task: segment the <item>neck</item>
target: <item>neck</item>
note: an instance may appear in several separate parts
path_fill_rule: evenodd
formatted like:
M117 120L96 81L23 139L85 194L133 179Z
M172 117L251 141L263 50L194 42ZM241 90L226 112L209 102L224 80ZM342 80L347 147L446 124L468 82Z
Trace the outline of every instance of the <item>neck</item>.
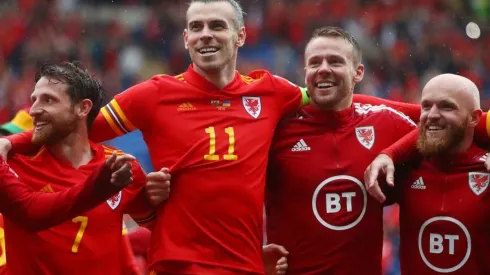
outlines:
M55 144L47 146L47 149L58 159L67 161L72 164L73 167L77 168L88 163L93 157L93 152L92 152L88 138L87 131L85 131L84 134L78 132L74 132Z
M454 154L466 152L470 148L473 143L474 132L472 129L471 132L467 132L462 142L457 146L450 151L450 154Z
M222 89L228 85L230 83L231 83L235 76L236 66L236 61L235 61L222 68L223 69L218 69L211 71L205 71L195 64L194 65L194 69L196 73L197 73L213 84L220 89Z
M353 93L350 93L350 94L334 105L332 106L321 106L312 101L312 105L322 110L323 111L332 112L337 112L345 110L351 107L353 103Z

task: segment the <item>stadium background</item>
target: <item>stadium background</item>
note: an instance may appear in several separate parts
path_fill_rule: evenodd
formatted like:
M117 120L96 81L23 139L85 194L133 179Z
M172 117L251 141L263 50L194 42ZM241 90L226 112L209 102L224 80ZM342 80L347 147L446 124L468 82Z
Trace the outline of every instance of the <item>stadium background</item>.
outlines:
M490 108L490 52L484 47L490 45L489 25L490 13L490 0L253 0L241 0L246 13L247 45L239 51L239 72L245 73L258 68L265 68L300 85L304 84L302 53L306 42L314 28L327 25L341 26L350 32L359 42L363 50L366 72L363 82L357 87L356 92L407 102L418 102L421 89L429 78L442 72L457 73L472 79L480 89L484 109ZM29 96L32 91L34 74L37 64L47 61L78 60L101 80L110 97L155 74L176 74L185 70L190 62L181 37L185 21L186 1L182 0L20 0L16 1L2 0L0 4L0 123L9 121L17 110L29 106ZM397 208L386 208L384 268L387 274L398 274L397 251ZM152 170L147 151L139 133L111 141L112 145L136 155L148 172ZM478 23L482 35L476 39L469 38L465 29L469 22Z

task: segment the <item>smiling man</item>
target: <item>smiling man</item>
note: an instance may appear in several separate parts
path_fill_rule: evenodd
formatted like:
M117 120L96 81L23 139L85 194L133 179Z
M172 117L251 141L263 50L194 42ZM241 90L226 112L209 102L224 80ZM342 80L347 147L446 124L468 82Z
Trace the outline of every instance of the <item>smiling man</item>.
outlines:
M244 45L246 37L242 9L235 0L193 0L188 9L186 27L183 33L184 44L193 62L187 71L176 76L160 75L130 88L117 96L101 110L91 129L90 136L93 141L104 141L140 129L147 144L155 169L169 167L172 174L172 196L158 209L156 223L153 229L149 259L150 269L156 274L263 274L262 243L263 205L266 171L269 149L277 123L285 115L293 112L309 102L306 90L268 72L262 70L243 75L236 71L238 49ZM32 133L9 137L13 145L29 143ZM338 82L320 84L338 86L330 88L334 92L337 88L353 87L352 78L344 84L339 76ZM378 102L377 98L358 96L353 100L374 103ZM4 141L4 146L0 146L0 153L8 152L9 142ZM350 77L355 74L349 69Z
M361 50L356 40L339 27L325 27L315 31L305 50L305 73L312 104L303 108L295 117L286 119L278 126L271 152L266 199L267 219L267 236L269 241L284 246L289 252L287 274L302 275L353 275L362 274L381 275L382 231L383 205L367 195L362 182L365 167L384 149L416 127L415 123L406 115L384 105L367 105L353 102L354 87L362 80L364 73ZM371 232L371 238L365 238L366 232Z
M490 176L484 164L490 153L477 147L473 141L475 130L482 117L478 87L468 79L457 75L443 74L431 79L423 89L421 100L422 108L417 145L418 158L397 168L396 182L397 198L400 208L400 253L401 269L403 274L490 274L490 239L488 233L490 229L489 190ZM366 176L366 182L372 181Z

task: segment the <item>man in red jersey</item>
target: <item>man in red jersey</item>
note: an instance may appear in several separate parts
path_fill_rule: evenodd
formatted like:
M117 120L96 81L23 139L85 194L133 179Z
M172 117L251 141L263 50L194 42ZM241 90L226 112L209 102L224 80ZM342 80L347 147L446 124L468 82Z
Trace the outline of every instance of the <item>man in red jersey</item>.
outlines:
M479 92L475 84L463 77L449 74L444 74L431 79L424 88L421 99L422 109L417 146L420 158L397 168L395 180L400 208L400 253L402 274L490 274L490 239L488 235L490 228L489 191L490 175L483 164L488 157L488 152L477 147L473 142L475 128L482 116L479 100ZM366 183L377 185L367 173Z
M18 111L12 120L4 124L0 128L0 135L9 135L22 132L26 130L31 130L33 127L32 117L29 114L29 109L23 109ZM5 250L4 229L3 217L0 213L0 250L1 248L0 255L0 274L5 274L6 270L6 254Z
M82 213L98 205L131 182L132 173L130 169L130 163L123 165L123 163L134 158L126 155L117 158L115 154L103 164L109 169L98 168L85 182L63 192L47 194L43 193L36 193L28 186L20 182L15 174L2 159L0 166L0 211L4 211L9 218L31 230L43 230ZM4 124L1 128L4 134L11 134L11 132L22 131L23 127L32 128L32 119L25 110L20 110L11 122ZM3 215L0 215L0 274L7 274L5 240ZM108 186L107 182L111 180L114 176L114 187ZM111 169L115 173L111 176Z
M282 116L296 110L309 101L305 90L265 71L256 71L247 76L240 75L236 70L237 51L244 44L246 36L241 8L237 2L232 0L193 0L187 11L187 26L184 32L184 41L193 62L185 73L175 76L160 75L135 86L116 96L101 112L94 122L90 137L95 141L102 141L140 129L147 144L155 168L169 167L173 175L172 197L158 208L149 254L149 266L155 273L172 274L262 274L262 213L268 152L275 127ZM9 137L13 144L5 140L0 143L0 152L5 153L13 146L14 152L30 141L31 132ZM359 96L355 101L378 102L376 98Z
M32 139L33 143L43 146L31 155L13 155L9 160L9 164L23 182L36 190L47 193L58 192L73 186L80 179L87 178L98 165L114 153L114 149L93 143L88 140L88 130L91 126L103 103L103 92L98 82L73 63L66 62L59 65L44 65L36 76L36 85L31 97L33 104L30 111L35 126ZM134 182L99 206L60 225L38 233L27 230L6 216L5 227L8 269L11 274L123 274L124 246L122 232L122 214L129 213L136 222L143 223L149 221L154 214L153 208L148 204L144 188L147 179L136 161L132 168ZM28 265L18 259L30 258Z
M326 27L315 30L305 50L305 66L306 81L312 104L301 109L296 116L283 120L277 128L271 151L266 200L268 241L284 246L289 252L287 274L361 274L380 275L383 236L382 221L382 205L367 195L362 181L365 167L384 149L415 128L416 124L406 115L383 105L367 105L353 102L354 86L362 80L364 73L359 45L351 35L338 27ZM365 238L366 231L372 233L369 239Z

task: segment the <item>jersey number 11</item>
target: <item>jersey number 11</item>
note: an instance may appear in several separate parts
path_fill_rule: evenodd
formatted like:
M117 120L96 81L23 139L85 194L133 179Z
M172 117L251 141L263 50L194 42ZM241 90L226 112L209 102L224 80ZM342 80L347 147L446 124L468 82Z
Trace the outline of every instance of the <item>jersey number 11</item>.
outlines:
M207 160L211 161L215 161L219 160L219 155L216 155L216 137L215 128L211 126L205 129L205 132L209 135L210 141L209 154L204 155L204 159ZM235 136L233 127L228 127L226 128L225 129L225 133L228 134L229 139L228 142L229 143L228 150L228 154L223 154L223 159L226 160L233 161L238 159L238 156L234 154L235 146Z

